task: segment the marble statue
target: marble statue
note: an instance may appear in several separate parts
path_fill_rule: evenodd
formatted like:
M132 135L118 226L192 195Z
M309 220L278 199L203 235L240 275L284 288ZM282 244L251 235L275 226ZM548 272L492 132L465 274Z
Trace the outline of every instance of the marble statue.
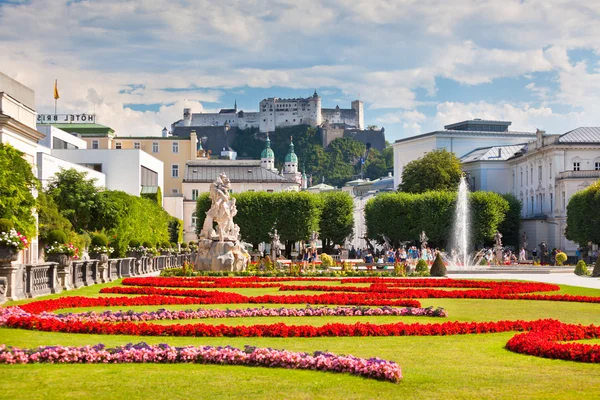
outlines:
M230 185L230 179L222 172L211 185L210 190L211 207L207 212L199 237L197 257L195 265L197 270L230 271L242 271L246 269L250 258L248 254L240 243L240 230L238 225L233 222L233 217L237 214L236 199L229 196Z
M274 263L275 262L281 254L281 246L280 237L277 232L277 228L276 230L275 228L272 234L270 234L271 238L271 259Z

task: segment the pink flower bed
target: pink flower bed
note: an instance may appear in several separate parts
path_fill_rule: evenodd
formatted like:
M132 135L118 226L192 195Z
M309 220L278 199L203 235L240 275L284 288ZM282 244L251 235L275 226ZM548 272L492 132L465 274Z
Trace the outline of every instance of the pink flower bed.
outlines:
M350 356L340 356L327 352L316 352L312 354L246 346L244 350L231 347L196 346L176 347L165 344L151 345L140 343L135 345L130 344L114 348L106 348L103 344L79 347L47 346L34 349L22 349L0 345L0 364L65 363L169 363L188 363L257 366L264 367L313 370L328 372L347 373L373 379L383 380L397 383L402 379L401 368L394 362L376 358L367 359Z

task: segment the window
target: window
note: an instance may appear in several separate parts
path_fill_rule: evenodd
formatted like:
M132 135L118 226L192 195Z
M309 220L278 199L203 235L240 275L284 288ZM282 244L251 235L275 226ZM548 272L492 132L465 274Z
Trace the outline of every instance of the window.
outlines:
M172 194L178 194L179 192L179 190L177 189L172 189Z
M542 179L542 166L540 166L542 165L538 166L538 180L541 181Z
M140 167L141 177L141 185L144 186L158 186L158 176L157 172L151 170L143 166Z
M140 149L140 143L138 142L134 142L134 149Z
M552 162L550 162L549 165L549 177L551 180L552 176Z
M562 194L562 209L565 210L566 208L566 192L563 191Z
M192 200L196 200L198 197L198 189L193 189L192 192Z
M549 197L550 203L550 212L554 211L553 210L553 193L550 193Z
M115 144L115 148L118 149L122 149L122 143L118 142Z
M598 171L600 170L600 162L595 162L595 170Z
M580 162L574 162L573 165L573 171L580 171Z
M522 188L523 185L523 171L521 168L520 175L520 184Z
M535 207L534 200L534 196L531 196L531 213L532 215L535 214L535 210L534 205Z
M92 149L99 149L99 141L97 140L92 140Z
M173 164L175 165L172 165L172 177L174 178L178 178L179 176L179 166L177 164Z
M154 153L158 153L159 151L159 143L157 142L153 142L152 145L152 152Z
M78 147L70 143L64 141L56 137L52 137L52 148L55 149L78 149Z
M197 213L195 212L192 213L191 222L191 227L195 228L197 223Z
M172 145L172 152L174 153L178 153L179 151L179 149L178 142L173 142Z

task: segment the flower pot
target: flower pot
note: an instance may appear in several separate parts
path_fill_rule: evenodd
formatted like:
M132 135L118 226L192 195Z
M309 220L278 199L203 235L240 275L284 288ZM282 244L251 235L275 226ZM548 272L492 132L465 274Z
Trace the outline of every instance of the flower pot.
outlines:
M108 254L106 253L90 253L90 257L97 260L102 264L106 264L108 261Z
M51 253L46 255L46 259L51 262L55 262L59 264L59 266L68 267L71 263L71 258L68 254L62 253Z
M140 251L129 251L127 254L128 257L132 257L137 259L141 259L144 255L144 252Z
M16 247L10 246L1 246L0 244L0 263L4 264L9 263L10 263L17 260L18 258L19 251Z

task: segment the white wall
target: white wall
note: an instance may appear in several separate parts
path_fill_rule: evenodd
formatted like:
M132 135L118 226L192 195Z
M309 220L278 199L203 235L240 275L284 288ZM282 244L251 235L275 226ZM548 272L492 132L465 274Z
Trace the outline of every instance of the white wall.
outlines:
M465 173L469 173L474 180L475 186L470 189L475 190L491 191L503 194L512 192L512 168L504 161L481 161L462 164L462 168ZM470 184L472 185L473 181Z
M157 173L158 179L158 185L164 194L164 179L163 162L140 150L132 150L87 149L85 150L52 150L52 155L58 158L79 164L102 164L102 171L106 176L106 188L110 190L119 190L124 191L132 195L139 196L141 188L141 172L140 167L143 166Z
M43 125L37 124L37 130L47 136L38 143L48 148L53 148L53 138L55 137L76 147L79 149L87 149L87 142L84 140L76 136L55 127L51 125Z
M37 176L40 181L44 190L47 186L49 179L62 170L71 169L71 168L81 172L87 173L87 179L96 179L96 186L102 188L106 188L106 175L97 171L85 167L78 164L63 160L44 152L37 152L37 168L38 172Z
M34 110L25 105L21 102L6 93L0 92L0 110L2 110L2 114L7 115L11 117L25 125L31 128L35 129L36 124L37 114Z

